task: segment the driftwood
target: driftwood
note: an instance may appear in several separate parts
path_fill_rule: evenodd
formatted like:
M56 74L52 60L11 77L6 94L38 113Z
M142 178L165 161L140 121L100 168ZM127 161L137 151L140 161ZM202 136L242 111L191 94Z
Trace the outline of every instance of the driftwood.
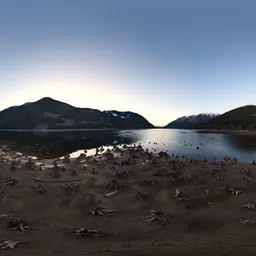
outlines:
M76 191L79 186L79 184L68 184L64 186L60 186L60 188L65 189L71 191Z
M108 188L118 190L123 190L125 186L124 184L119 184L117 180L114 179L112 180L104 183L107 184Z
M199 180L196 180L192 183L195 185L200 186L201 184Z
M90 229L81 228L77 229L65 229L60 232L61 235L63 232L67 232L72 234L76 236L80 236L93 237L97 238L105 235L110 235L104 232L105 231L101 231L94 229Z
M256 221L254 220L250 220L242 218L239 219L239 220L241 224L254 224Z
M225 190L229 192L231 192L231 194L236 196L241 194L243 191L237 188L233 188L228 186L229 185L224 185L226 186L221 187L221 190Z
M119 171L116 172L112 175L115 177L123 178L124 177L128 177L128 176L130 172L125 171L121 172L117 172Z
M174 194L174 198L179 202L183 201L187 201L190 199L183 196L182 191L181 189L176 188L176 190Z
M194 209L196 207L192 204L187 204L186 206L185 204L185 209Z
M5 216L3 216L8 218L7 221L7 229L17 230L20 231L25 232L29 230L31 230L31 228L28 223L27 221L24 221L17 217L11 216L7 216L9 215Z
M233 194L231 195L236 195L236 196L242 193L242 190L235 188L229 188L229 191Z
M246 208L254 210L256 210L256 198L253 199L246 204L242 206L242 208Z
M74 230L73 231L72 233L77 236L85 236L96 237L100 237L102 234L102 232L98 230L90 230L82 228Z
M249 169L245 170L239 169L239 171L243 176L243 177L247 182L248 180L251 181L256 182L256 180L255 180L251 170Z
M119 192L120 194L120 190L118 190L104 194L104 197L107 198L111 197L118 194Z
M147 216L143 217L142 216L142 220L143 220L148 223L153 223L151 222L157 221L161 223L159 224L165 225L169 224L169 220L172 216L170 214L166 214L162 212L153 210L151 210L148 214Z
M0 242L0 247L2 250L11 249L15 248L16 245L22 242L18 241L8 240L6 241L5 241L1 243Z
M10 180L10 181L0 184L0 187L3 187L7 185L13 185L17 184L17 180Z
M44 187L40 185L34 186L35 185L31 186L31 189L32 187L35 192L43 194L47 192L46 191Z
M135 195L136 199L139 200L145 200L149 199L149 195L141 192L142 191L138 191Z
M113 215L119 211L117 210L109 210L103 207L96 207L91 209L90 208L90 213L95 216L95 215L100 216Z
M85 180L85 178L81 178L79 179L65 180L50 180L36 179L32 179L33 181L38 182L76 182L80 181Z
M211 189L205 189L204 192L205 194L209 194L213 192L212 191Z
M144 181L140 182L140 186L155 185L159 184L157 183L159 182L155 179L151 180L142 180Z
M219 181L223 180L223 176L219 175L216 177L217 182L218 181Z
M2 214L1 213L0 218L6 218L12 216L7 214L6 214Z

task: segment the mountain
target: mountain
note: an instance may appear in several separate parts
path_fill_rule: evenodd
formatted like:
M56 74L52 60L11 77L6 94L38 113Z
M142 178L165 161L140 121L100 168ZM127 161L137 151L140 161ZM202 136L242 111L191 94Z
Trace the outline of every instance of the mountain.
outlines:
M26 103L20 106L14 106L6 109L0 112L0 129L92 129L115 128L129 129L146 128L154 128L154 126L148 122L145 118L136 113L130 112L106 111L100 111L96 109L84 108L77 108L68 104L46 97L35 102Z
M144 117L136 113L131 112L127 111L125 112L121 112L114 110L110 110L112 111L102 111L106 114L113 119L114 126L116 127L123 128L128 128L131 123L133 124L133 128L154 128L154 126L147 121Z
M197 125L204 122L216 117L219 114L206 113L202 113L197 115L184 116L177 119L171 122L163 128L172 128L181 129L190 128L195 125Z
M199 124L199 128L204 129L246 129L251 130L256 129L256 105L249 105L241 107L240 107L227 112L219 116L200 125Z

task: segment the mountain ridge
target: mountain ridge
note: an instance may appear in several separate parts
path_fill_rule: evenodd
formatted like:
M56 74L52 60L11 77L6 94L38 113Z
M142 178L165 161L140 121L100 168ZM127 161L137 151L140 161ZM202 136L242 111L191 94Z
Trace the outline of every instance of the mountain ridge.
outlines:
M192 126L197 125L201 123L211 119L214 118L220 114L208 113L201 113L197 115L195 115L183 116L178 118L167 124L164 128L171 128L182 129L189 128Z
M0 112L0 129L3 130L9 129L13 130L18 129L29 129L27 130L42 129L144 129L160 127L152 125L149 121L139 114L131 111L106 110L102 111L97 109L76 107L64 102L53 99L49 97L45 97L33 102L27 102L19 106L12 106L1 111ZM239 107L226 112L223 114L219 114L203 112L196 115L189 115L180 117L161 128L194 129L256 129L256 105L251 104Z
M226 112L223 114L213 119L199 125L198 126L197 128L202 129L239 129L244 130L246 129L251 130L255 130L256 128L256 105L246 105L231 110Z
M153 128L155 127L142 116L136 113L128 111L124 112L120 112L116 111L116 113L129 113L129 117L125 118L117 118L114 116L98 109L84 108L79 108L58 100L53 99L49 97L45 97L37 101L26 103L22 105L10 107L1 111L0 114L0 129L105 129L109 128L114 129L134 129Z

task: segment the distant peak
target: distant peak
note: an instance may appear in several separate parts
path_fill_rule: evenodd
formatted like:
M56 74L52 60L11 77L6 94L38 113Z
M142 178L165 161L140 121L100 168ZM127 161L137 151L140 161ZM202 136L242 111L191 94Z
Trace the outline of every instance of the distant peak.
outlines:
M256 105L250 104L248 105L246 105L239 108L253 107L256 107Z
M187 115L183 116L177 119L183 118L187 118L195 116L196 115Z
M39 100L40 101L55 101L55 100L49 97L45 97Z
M68 104L61 101L48 97L45 97L37 101L38 102L54 103L59 103Z
M22 105L23 106L25 106L31 104L31 102L27 102Z
M203 115L216 116L220 114L216 113L201 113L198 115Z

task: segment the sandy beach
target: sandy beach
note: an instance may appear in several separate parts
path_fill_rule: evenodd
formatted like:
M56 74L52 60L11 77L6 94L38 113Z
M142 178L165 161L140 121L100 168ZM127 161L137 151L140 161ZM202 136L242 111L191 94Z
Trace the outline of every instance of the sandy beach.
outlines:
M141 147L125 148L117 148L111 151L102 152L94 156L81 155L78 159L71 159L67 156L63 159L43 159L31 158L2 145L0 153L0 210L0 243L10 240L19 241L14 247L1 251L3 255L143 255L255 255L256 243L256 203L255 199L256 191L256 166L251 163L240 163L228 158L220 162L210 161L196 161L163 153L153 155L144 151Z

